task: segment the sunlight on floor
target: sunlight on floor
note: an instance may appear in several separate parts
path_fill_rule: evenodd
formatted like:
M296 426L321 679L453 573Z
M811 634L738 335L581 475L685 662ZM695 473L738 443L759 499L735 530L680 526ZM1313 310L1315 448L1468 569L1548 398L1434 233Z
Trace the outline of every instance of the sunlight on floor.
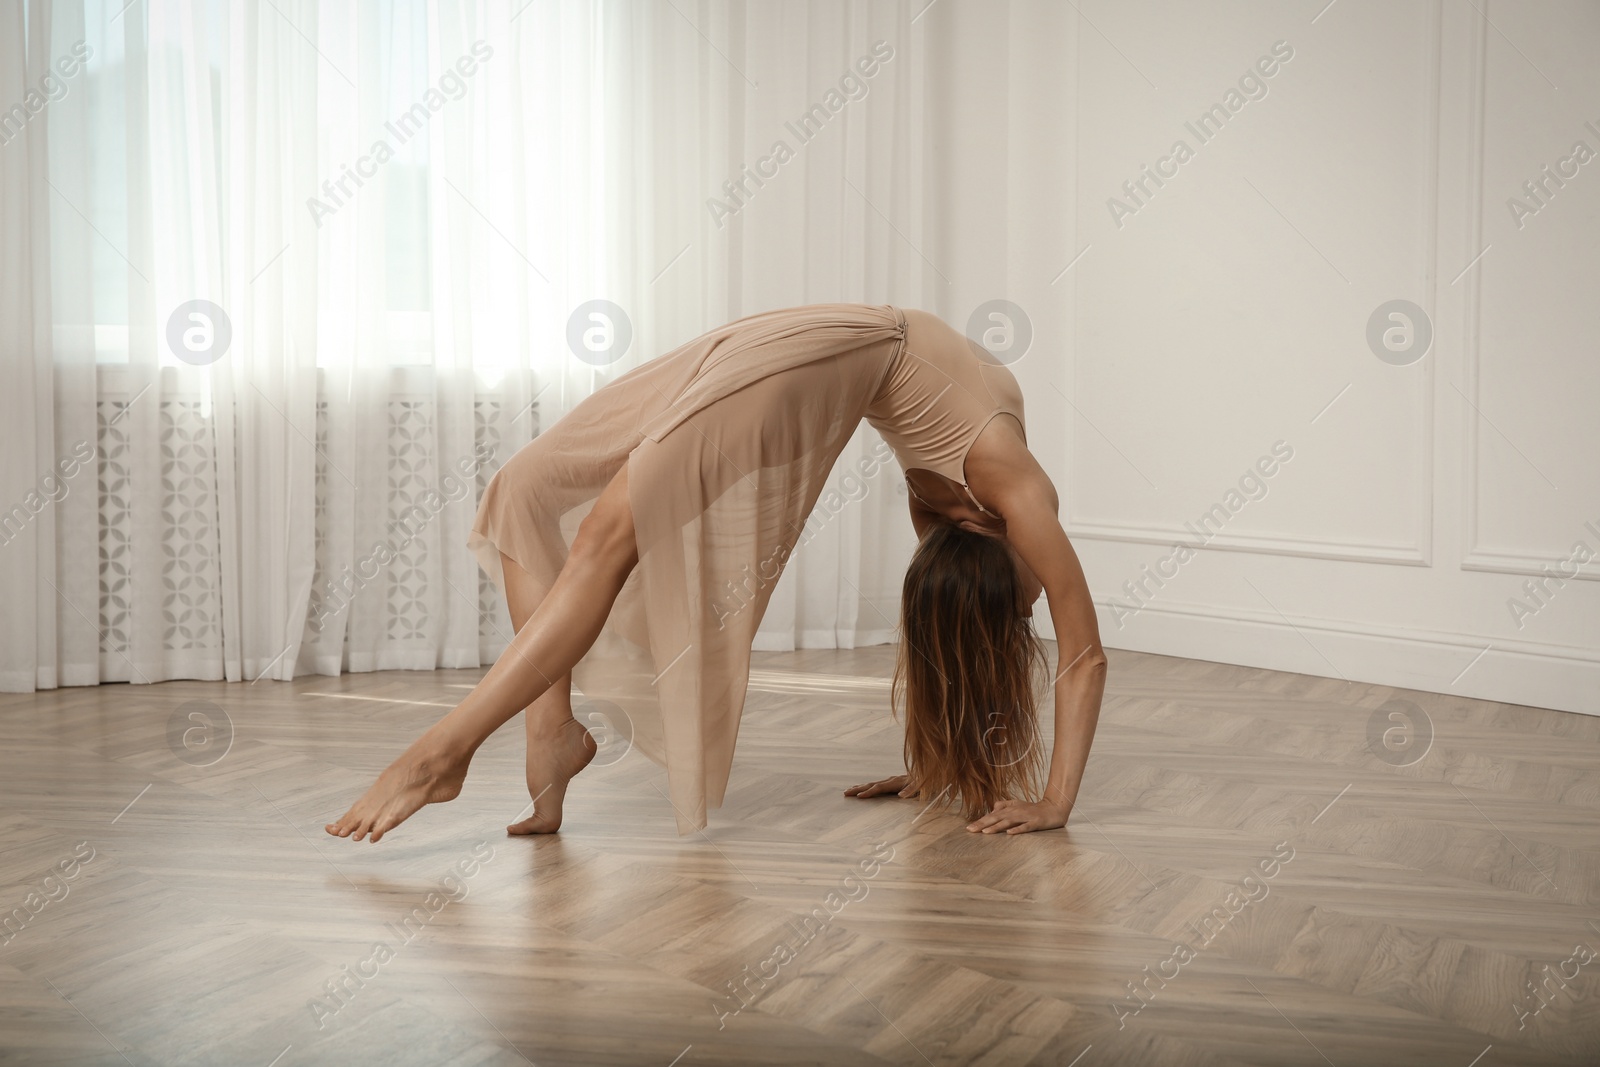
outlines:
M749 687L760 691L797 693L816 692L856 692L864 690L886 690L890 688L890 679L859 675L833 675L803 672L751 669L749 676Z

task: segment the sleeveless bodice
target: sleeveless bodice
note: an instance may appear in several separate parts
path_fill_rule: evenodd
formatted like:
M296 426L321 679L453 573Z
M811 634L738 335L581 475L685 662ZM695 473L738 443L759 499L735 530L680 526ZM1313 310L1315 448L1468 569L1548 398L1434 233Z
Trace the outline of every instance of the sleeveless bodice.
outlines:
M924 469L943 476L966 488L965 459L974 441L993 416L1010 413L1025 430L1023 397L1016 379L1007 368L980 355L976 345L933 314L919 310L893 308L904 331L905 344L899 346L865 416L889 444L903 470Z

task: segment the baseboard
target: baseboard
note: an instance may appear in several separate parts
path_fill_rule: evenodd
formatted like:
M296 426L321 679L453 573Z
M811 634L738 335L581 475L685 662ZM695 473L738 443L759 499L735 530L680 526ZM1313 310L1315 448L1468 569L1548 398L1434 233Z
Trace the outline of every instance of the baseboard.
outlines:
M1169 602L1145 607L1119 630L1111 610L1097 604L1103 646L1306 674L1586 714L1600 714L1600 650L1437 631L1410 630L1241 609Z
M824 630L803 630L793 634L770 633L758 630L752 641L752 651L772 651L783 652L808 649L853 648L894 643L898 638L896 631L880 628L850 631Z

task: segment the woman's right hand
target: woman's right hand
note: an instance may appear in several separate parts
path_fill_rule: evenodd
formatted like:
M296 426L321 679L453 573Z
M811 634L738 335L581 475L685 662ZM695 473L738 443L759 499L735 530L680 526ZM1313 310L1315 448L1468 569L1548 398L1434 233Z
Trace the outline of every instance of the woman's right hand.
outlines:
M865 798L873 797L892 793L902 797L915 796L915 791L909 789L909 776L899 775L869 783L853 786L845 790L844 795Z

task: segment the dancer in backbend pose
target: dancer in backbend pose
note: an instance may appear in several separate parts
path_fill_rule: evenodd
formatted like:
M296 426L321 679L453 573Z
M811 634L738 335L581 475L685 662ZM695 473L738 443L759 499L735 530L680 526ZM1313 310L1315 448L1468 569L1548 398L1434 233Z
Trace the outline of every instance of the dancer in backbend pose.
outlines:
M919 545L905 577L893 698L904 703L906 773L845 790L856 798L892 794L960 805L972 831L1016 833L1064 826L1075 800L1099 714L1106 668L1091 600L1078 560L1059 522L1055 489L1026 446L1022 394L1012 373L932 314L888 305L822 304L756 314L712 331L605 384L513 455L486 487L468 545L506 597L516 636L476 687L397 758L327 833L376 841L424 805L456 797L477 746L524 708L532 816L507 828L514 835L557 831L567 784L596 754L594 737L572 715L571 686L617 707L632 727L632 743L665 768L680 834L705 827L707 808L722 804L744 701L752 639L771 593L836 460L864 417L884 437L904 471ZM1047 659L1031 624L1032 604L1044 591L1058 641L1053 752L1046 764L1038 726L1036 680Z

